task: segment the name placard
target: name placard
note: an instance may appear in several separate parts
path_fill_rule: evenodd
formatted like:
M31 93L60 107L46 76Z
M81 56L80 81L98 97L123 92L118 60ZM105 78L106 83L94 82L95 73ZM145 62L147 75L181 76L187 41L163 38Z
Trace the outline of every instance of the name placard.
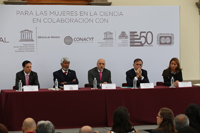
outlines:
M64 85L64 90L78 90L78 85Z
M27 91L38 91L38 86L36 85L32 86L23 86L23 90L26 92Z
M116 84L102 84L101 88L104 89L116 89Z
M190 82L178 82L178 87L192 87L192 83Z
M140 87L141 89L154 88L154 84L152 83L140 83Z

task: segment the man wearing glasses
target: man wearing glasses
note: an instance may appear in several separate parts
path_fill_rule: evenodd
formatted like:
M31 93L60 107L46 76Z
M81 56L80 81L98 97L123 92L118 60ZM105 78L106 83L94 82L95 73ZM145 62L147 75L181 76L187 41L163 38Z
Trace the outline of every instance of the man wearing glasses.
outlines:
M133 67L135 67L131 69L126 72L126 76L127 86L129 87L133 87L133 80L136 80L137 82L137 87L141 86L140 85L140 83L149 83L149 80L147 75L147 71L143 69L141 69L143 64L143 61L139 58L138 58L134 60Z

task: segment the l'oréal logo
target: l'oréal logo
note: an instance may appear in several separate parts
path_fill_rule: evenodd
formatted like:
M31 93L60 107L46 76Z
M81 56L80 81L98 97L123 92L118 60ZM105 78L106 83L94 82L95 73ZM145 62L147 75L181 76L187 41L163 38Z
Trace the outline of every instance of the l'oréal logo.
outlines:
M7 41L6 37L0 37L0 42L5 43L9 43L9 41Z

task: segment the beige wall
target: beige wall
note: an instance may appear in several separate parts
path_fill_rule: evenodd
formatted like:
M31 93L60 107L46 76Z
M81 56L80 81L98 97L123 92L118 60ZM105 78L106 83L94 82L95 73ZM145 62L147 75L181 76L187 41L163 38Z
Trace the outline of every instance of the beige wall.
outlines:
M200 54L199 41L199 35L200 31L199 22L199 14L198 9L195 3L199 1L197 0L109 0L109 2L112 2L112 6L163 6L171 6L175 5L175 6L179 5L180 7L180 54L181 66L183 69L183 76L184 80L199 80L200 78L200 70L199 72L200 66L200 57L199 52ZM3 3L4 0L0 0L0 4L4 4ZM170 50L169 53L170 55Z

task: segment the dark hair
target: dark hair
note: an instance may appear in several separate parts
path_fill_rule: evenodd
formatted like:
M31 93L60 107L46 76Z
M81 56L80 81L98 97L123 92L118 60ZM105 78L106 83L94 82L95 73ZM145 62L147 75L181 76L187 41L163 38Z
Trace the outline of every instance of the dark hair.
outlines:
M126 108L122 106L120 107L118 107L115 111L113 117L113 125L111 130L115 132L116 133L122 133L129 132L134 128L132 128L133 126L130 121L129 118L130 118L127 108Z
M174 58L176 57L173 58L170 60L168 68L172 69L171 68L171 62L174 61L176 62L177 66L175 70L176 73L180 72L178 71L181 70L180 65L178 58Z
M174 115L171 109L167 108L161 108L160 110L160 114L161 118L163 118L162 122L161 123L157 129L158 130L165 130L166 132L167 133L176 133L176 131L174 125Z
M182 128L177 132L180 133L199 133L191 127L190 126L186 126Z
M0 133L8 133L8 129L4 126L6 125L0 124Z
M30 61L26 60L22 63L23 68L24 66L25 68L26 64L31 63L32 64Z
M185 112L185 113L188 117L190 121L190 124L188 124L198 132L200 132L200 115L199 106L197 104L191 103L187 108Z
M138 58L136 58L133 63L134 65L135 63L136 62L141 61L143 63L142 59Z

